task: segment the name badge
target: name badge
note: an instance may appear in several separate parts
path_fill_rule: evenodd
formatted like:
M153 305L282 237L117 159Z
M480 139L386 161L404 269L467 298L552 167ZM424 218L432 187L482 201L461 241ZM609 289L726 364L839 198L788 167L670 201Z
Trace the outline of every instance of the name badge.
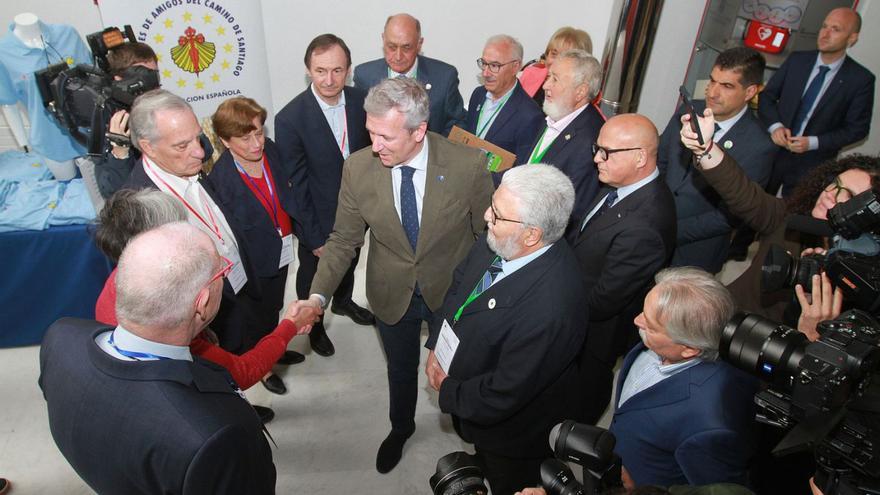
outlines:
M292 233L281 238L282 242L279 265L279 269L284 267L290 264L294 260L293 239Z
M231 251L227 253L227 258L233 263L233 267L227 276L227 279L236 294L240 291L243 286L247 283L247 277L240 256L237 251Z
M448 375L450 366L459 345L459 339L446 319L444 319L439 336L434 349L435 356L444 372Z

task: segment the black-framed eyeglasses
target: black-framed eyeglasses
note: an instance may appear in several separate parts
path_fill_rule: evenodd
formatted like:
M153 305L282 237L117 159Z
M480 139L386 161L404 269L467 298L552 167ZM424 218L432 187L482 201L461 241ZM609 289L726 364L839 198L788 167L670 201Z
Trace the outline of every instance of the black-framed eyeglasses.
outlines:
M512 63L517 62L517 60L513 60L505 63L492 62L488 62L482 58L476 59L477 67L481 70L488 68L491 73L498 73L501 68Z
M834 191L834 197L836 202L843 202L848 201L854 197L855 193L851 190L844 186L840 181L839 175L825 188L825 192L830 192Z
M490 202L490 208L492 215L491 222L493 226L496 225L497 221L504 221L512 223L516 223L524 225L524 222L516 220L508 219L502 217L498 214L496 208L495 210L494 202Z
M603 161L608 160L608 156L612 154L625 151L630 151L643 149L641 147L637 147L617 149L606 148L602 146L598 145L598 143L593 143L591 148L593 156L595 156L598 154Z

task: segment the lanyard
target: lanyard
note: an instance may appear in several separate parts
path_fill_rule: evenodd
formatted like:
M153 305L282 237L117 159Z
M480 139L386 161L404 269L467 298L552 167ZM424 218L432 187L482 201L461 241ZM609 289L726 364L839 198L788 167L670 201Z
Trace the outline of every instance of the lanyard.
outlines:
M469 305L485 291L479 292L482 283L483 277L482 275L474 287L474 288L464 302L459 308L456 312L454 316L453 324L457 323L464 309ZM490 266L498 261L501 257L496 256L490 264Z
M115 331L112 331L108 340L108 344L116 350L120 355L140 361L141 359L160 360L167 360L172 358L144 352L131 351L120 348L115 344L114 339Z
M488 119L484 124L482 128L478 129L477 134L478 137L483 138L489 127L501 109L506 103L512 94L511 92L498 104L493 112ZM478 126L483 117L483 112L485 108L485 104L480 108L480 113L478 119Z
M266 158L264 154L261 164L263 177L266 183L270 198L266 198L259 188L254 180L240 164L236 159L234 163L239 172L250 182L253 187L253 190L265 201L271 205L273 223L280 236L281 230L277 214L276 197L272 186L272 182L269 177L266 166Z
M152 167L149 160L145 158L143 163L155 178L159 180L177 199L183 203L185 207L213 233L214 233L223 245L225 243L216 220L213 215L205 197L203 190L200 190L200 196L211 221L210 225L180 194L157 173Z
M340 149L341 153L345 158L345 151L347 135L347 114L344 105L342 110L343 120L343 130L342 137L340 143Z
M545 127L545 128L531 155L528 163L531 164L537 163L541 161L548 150L553 141L551 140L543 150L539 152L542 146L545 135L549 127Z

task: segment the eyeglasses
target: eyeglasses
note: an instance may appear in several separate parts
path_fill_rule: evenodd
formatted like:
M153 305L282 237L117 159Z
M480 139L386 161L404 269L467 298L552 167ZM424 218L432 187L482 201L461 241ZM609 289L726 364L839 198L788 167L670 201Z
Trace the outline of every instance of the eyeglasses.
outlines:
M234 265L232 261L225 257L221 257L225 264L223 268L222 268L215 274L212 277L206 284L206 287L210 285L215 281L219 279L226 278L231 271Z
M481 70L488 68L491 73L498 73L501 68L512 63L517 62L517 60L513 60L505 63L492 62L488 62L482 58L476 59L477 67Z
M834 197L836 202L843 202L848 201L854 197L855 195L853 191L844 186L840 181L839 176L834 178L834 181L825 188L825 192L830 192L834 191Z
M593 156L599 155L602 161L608 160L608 156L615 153L626 151L638 150L642 149L641 147L625 148L620 149L616 149L606 148L597 144L598 143L593 143L591 148Z
M494 206L494 203L490 203L490 207L492 214L491 222L493 226L496 225L497 221L504 221L513 223L524 224L524 222L516 220L508 219L501 217L497 212Z

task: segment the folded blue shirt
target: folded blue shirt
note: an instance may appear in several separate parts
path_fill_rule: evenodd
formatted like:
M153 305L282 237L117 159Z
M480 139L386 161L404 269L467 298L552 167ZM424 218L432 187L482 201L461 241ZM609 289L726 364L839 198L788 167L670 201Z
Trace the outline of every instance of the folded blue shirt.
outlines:
M61 199L56 208L52 209L48 220L48 224L54 226L61 225L84 224L88 223L96 217L96 213L92 202L90 198L83 179L73 179L67 183Z
M9 150L4 152L0 153L0 180L31 182L53 179L53 175L46 165L42 156L36 153L27 153L15 150Z
M64 184L56 181L24 182L14 182L0 181L9 184L0 186L0 191L5 191L5 197L0 209L0 232L4 232L20 230L44 230L48 225L48 220L51 213L56 208L64 190Z

